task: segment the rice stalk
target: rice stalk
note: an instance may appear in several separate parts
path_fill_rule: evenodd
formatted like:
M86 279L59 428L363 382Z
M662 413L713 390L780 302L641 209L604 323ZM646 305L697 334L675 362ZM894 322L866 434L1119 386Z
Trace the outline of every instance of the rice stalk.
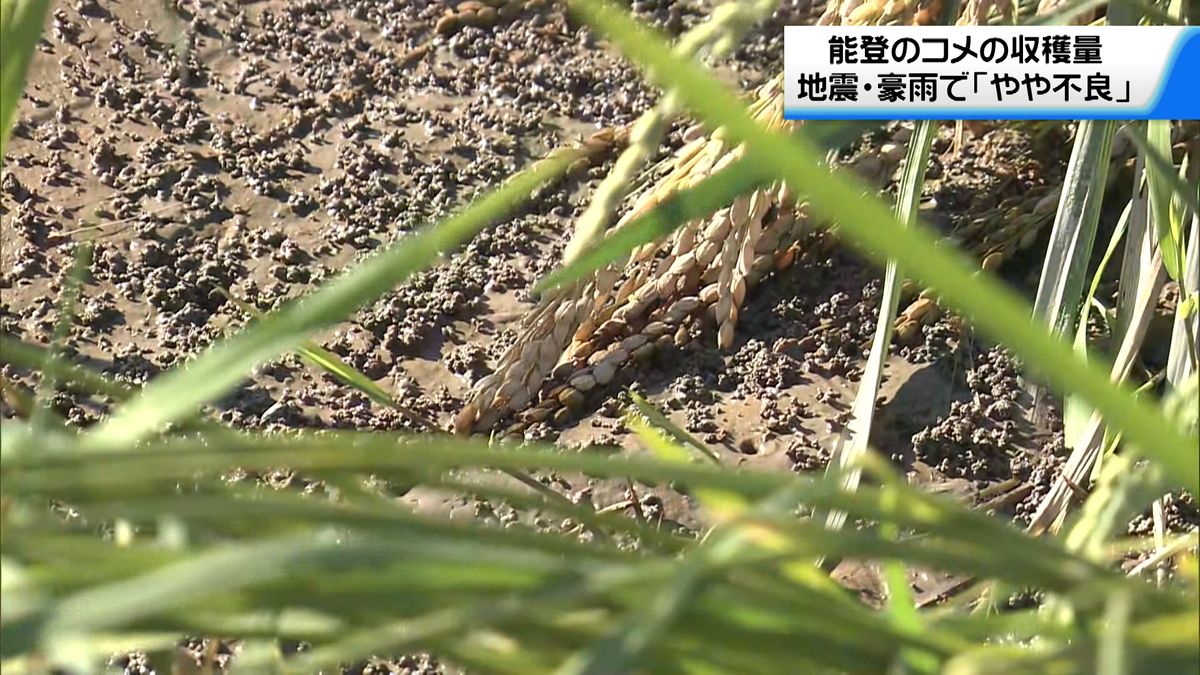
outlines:
M1200 530L1194 529L1189 533L1175 537L1161 546L1152 554L1132 568L1128 573L1132 578L1138 576L1150 569L1155 569L1172 557L1197 548L1200 544Z
M1071 157L1065 177L1049 245L1043 265L1034 305L1035 316L1048 325L1054 334L1062 335L1073 332L1097 228L1105 188L1115 126L1114 121L1079 121ZM1033 382L1029 387L1036 419L1041 417L1043 391L1040 386Z
M862 470L855 468L869 444L871 427L886 359L890 348L894 319L901 297L902 272L895 260L889 260L885 269L883 291L875 333L863 376L860 381L847 426L836 437L827 471L840 475L843 487L850 492L857 489ZM922 191L931 146L937 127L936 122L924 121L918 124L910 143L896 200L895 211L897 221L907 226L915 220ZM832 511L826 518L826 526L835 530L844 526L846 514Z
M1187 246L1180 249L1183 254L1181 275L1178 279L1178 295L1173 319L1166 374L1168 385L1176 391L1183 389L1200 367L1200 352L1197 341L1198 330L1197 305L1200 301L1200 212L1192 211ZM1160 497L1153 502L1152 511L1156 553L1166 550L1164 500ZM1166 569L1160 566L1155 569L1156 582L1161 587L1165 584ZM1187 220L1187 211L1181 209L1180 220ZM1186 161L1181 169L1181 175L1187 171Z
M1145 158L1145 177L1149 198L1151 219L1158 236L1158 244L1163 256L1164 267L1171 278L1177 281L1182 278L1184 246L1184 219L1178 209L1174 208L1177 198L1188 203L1194 212L1200 209L1196 204L1195 191L1180 180L1171 161L1171 122L1162 120L1150 120L1144 133L1136 126L1129 127L1131 138Z
M1067 171L1034 305L1035 314L1049 325L1053 333L1063 334L1072 329L1098 224L1101 205L1105 188L1115 126L1113 122L1085 120L1079 123L1071 158Z
M797 202L787 185L775 184L732 199L732 204L689 222L664 241L645 245L635 251L615 291L598 297L551 375L551 381L534 402L537 391L530 392L531 409L505 433L520 433L530 422L566 422L592 389L609 384L623 365L648 359L657 351L679 346L692 339L691 323L705 319L717 326L718 347L732 344L738 312L749 288L770 271L791 264L794 254L792 244L811 228L801 206L786 206ZM676 195L716 179L741 164L741 150L724 142L719 132L708 139L699 138L676 155L674 169L638 199L605 243L616 243L626 231ZM782 125L782 84L778 78L760 88L751 112L771 127ZM891 174L892 167L883 163L872 177L876 182ZM837 133L821 137L829 142L841 137ZM500 415L475 418L490 423Z
M1082 300L1079 317L1075 333L1074 346L1077 353L1086 359L1088 352L1087 337L1093 306L1100 303L1095 297L1104 274L1116 250L1125 236L1135 205L1138 201L1136 197L1127 204L1118 220L1102 258L1094 273L1089 287ZM1078 437L1091 415L1091 408L1076 396L1068 396L1064 401L1063 421L1065 444L1067 448L1074 448ZM1107 320L1112 317L1103 317Z
M487 429L508 412L522 410L533 400L545 379L559 361L571 338L607 300L617 276L616 269L600 269L591 278L580 280L568 288L556 289L522 320L517 341L501 357L494 373L476 383L467 402L454 422L458 433ZM592 201L576 223L575 233L564 255L568 263L583 255L606 230L614 212L643 163L658 148L667 123L678 108L677 94L668 90L661 101L637 120L629 130L629 145L597 189ZM745 32L774 6L773 2L760 1L753 3L731 2L718 8L707 21L684 35L674 48L681 56L692 58L705 49L715 56L731 48ZM618 226L643 213L668 195L661 192L653 203L643 201L621 220Z
M1191 223L1183 276L1179 284L1179 293L1172 326L1171 340L1167 371L1167 381L1174 387L1179 388L1197 369L1197 364L1200 357L1198 350L1198 317L1200 317L1200 215L1193 215Z
M604 386L636 350L638 359L693 339L695 332L689 325L700 322L715 324L718 347L726 348L733 344L738 313L749 288L774 269L790 264L795 254L793 243L814 226L804 205L785 184L749 192L727 208L714 208L709 217L690 222L655 246L625 229L656 213L655 205L675 207L673 196L703 184L742 163L719 154L727 151L719 129L707 142L695 126L692 141L676 154L673 171L644 191L610 237L557 272L537 287L543 289L563 285L566 279L579 279L580 259L613 261L636 240L639 244L614 293L597 292L594 286L582 291L594 301L556 312L542 304L523 322L517 342L497 365L496 373L478 382L456 428L463 433L488 429L510 412L523 413L504 433L519 434L531 423L564 424L596 386ZM1051 185L1004 201L992 214L984 215L955 232L953 237L979 256L983 270L995 270L1015 253L1033 244L1041 228L1053 218L1060 192ZM869 19L889 22L930 20L948 8L940 3L877 6L849 2L830 4L821 20L827 23L852 23ZM901 311L896 321L896 338L909 343L939 312L933 294L924 291ZM778 78L759 90L754 115L771 127L793 128L781 121L782 103L768 99L781 93ZM552 324L563 318L579 319L572 343L562 348L558 358L549 347L565 336L566 329ZM883 160L866 177L871 184L888 180L895 167ZM607 267L591 278L608 287L619 272ZM681 316L682 321L662 322L663 316ZM655 221L674 224L674 218ZM533 349L534 341L546 349Z
M552 367L563 361L553 372L557 380L568 374L572 391L554 387L541 398L543 404L529 413L535 422L558 416L559 421L582 401L581 394L612 381L619 367L632 357L641 359L655 348L653 342L678 333L684 322L702 306L696 294L705 269L715 269L725 236L733 229L727 208L720 210L697 241L698 226L689 225L680 231L666 258L656 264L652 260L660 245L646 245L636 252L624 280L613 290L608 290L616 279L616 270L602 270L594 277L599 280L591 297L580 305L572 344L565 348L565 356L544 340L538 343L542 348L539 366ZM700 137L676 158L675 168L640 198L617 226L618 232L676 193L735 163L738 154L725 152L725 145L719 140L705 142ZM540 369L534 371L538 378L516 378L506 372L503 359L498 372L507 382L499 388L487 415L474 414L476 427L484 428L507 410L520 410L533 399L546 372ZM551 314L544 307L536 310L532 322L538 325L532 335L549 334ZM653 316L642 332L631 330L630 325L642 320L647 311L670 302L660 316ZM739 294L731 271L725 278L726 309L732 314L732 299ZM778 92L774 88L760 95L758 108L779 104ZM473 402L497 383L480 381ZM535 342L523 336L516 346L528 352L533 350ZM554 336L568 333L556 315L553 324ZM517 402L506 396L505 386L511 386ZM736 251L732 247L724 254L726 260L733 258ZM512 384L515 378L530 385L521 388ZM710 284L707 293L719 293L717 284ZM651 270L655 265L663 273L656 277ZM517 376L525 372L518 361Z
M678 95L669 89L654 107L641 116L630 128L628 146L620 155L609 173L597 188L587 208L576 222L574 235L568 244L563 256L564 263L571 263L584 251L595 244L611 224L614 212L626 195L630 185L643 165L658 149L669 122L679 110ZM759 21L775 7L775 0L758 0L754 2L734 2L721 5L714 9L707 21L680 38L675 50L684 56L695 57L708 47L714 57L718 57L740 38L745 31Z
M1037 534L1058 530L1079 487L1087 485L1103 446L1105 427L1101 414L1094 411L1051 489L1039 504L1029 526L1030 531ZM1123 335L1109 378L1115 383L1123 381L1128 375L1140 350L1156 306L1160 289L1164 281L1162 258L1156 250L1150 265L1140 271L1137 284L1138 294L1127 332Z
M1182 247L1178 239L1182 230L1175 221L1181 214L1169 212L1170 204L1187 202L1187 190L1182 181L1165 179L1166 174L1176 177L1173 167L1169 172L1159 165L1164 161L1159 151L1163 147L1170 148L1170 129L1168 125L1157 129L1157 144L1151 144L1137 129L1129 128L1129 137L1141 152L1137 164L1135 197L1130 206L1133 222L1123 264L1116 315L1119 350L1111 374L1115 382L1126 377L1141 348L1149 322L1157 305L1167 259L1181 255ZM1106 432L1100 416L1076 400L1067 400L1068 410L1074 420L1067 431L1071 452L1060 476L1038 507L1029 528L1034 532L1055 531L1061 526L1074 492L1088 484L1101 460ZM1161 502L1155 500L1151 510L1159 545L1163 544ZM1077 430L1079 417L1090 412L1090 417L1081 430ZM1143 183L1148 197L1140 197ZM1181 272L1182 260L1177 260L1177 273ZM1152 221L1158 223L1152 228L1147 224ZM1080 334L1087 326L1080 324Z
M857 489L861 474L858 464L869 446L871 428L885 361L890 348L892 333L901 296L902 276L896 261L889 259L885 267L884 284L875 334L852 408L849 422L836 437L827 471L838 476L844 489L852 492ZM928 159L937 124L931 121L923 121L917 124L909 146L896 199L895 214L898 222L907 227L915 218L923 188ZM917 630L920 622L916 615L903 566L890 562L884 566L889 590L888 601L894 619L910 629ZM826 528L840 530L845 523L846 513L834 511L826 515ZM905 659L919 664L925 660L919 653L908 653ZM949 14L957 14L958 2L952 2L947 9ZM986 14L987 10L976 8L977 13ZM897 536L892 530L889 536Z
M535 309L521 329L521 337L498 364L496 373L478 382L456 426L462 432L487 429L506 414L534 405L507 433L520 433L530 422L566 422L591 389L608 384L626 362L650 357L654 350L680 345L692 338L687 324L702 317L716 325L717 346L732 347L740 309L751 286L775 268L790 263L795 252L790 248L811 226L803 208L786 184L777 183L734 198L732 204L687 224L659 243L639 246L628 263L614 292L605 290L617 277L616 269L601 269L583 295L592 299L563 310L560 299ZM692 128L690 142L675 155L673 170L641 194L615 228L618 232L673 196L739 162L743 150L726 142L719 128L706 139L700 127ZM791 129L792 125L782 120L782 79L777 77L759 89L751 109L755 118L771 128ZM888 23L932 20L939 3L894 4L876 19ZM847 3L828 7L822 22L866 23L860 6ZM552 347L566 332L558 322L578 318L573 342L557 355ZM895 167L881 161L871 182L886 180ZM539 395L539 389L547 375L555 382Z

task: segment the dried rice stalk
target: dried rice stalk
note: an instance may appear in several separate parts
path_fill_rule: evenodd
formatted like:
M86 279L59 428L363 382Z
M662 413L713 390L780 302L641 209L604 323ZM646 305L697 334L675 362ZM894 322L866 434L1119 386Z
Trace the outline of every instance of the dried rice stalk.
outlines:
M567 409L582 403L582 393L611 381L619 367L632 356L649 356L655 345L686 340L685 322L703 306L712 306L695 295L700 282L717 276L717 283L705 289L705 296L717 295L714 314L719 324L719 345L731 345L738 307L744 301L747 284L767 269L776 249L759 251L758 242L764 238L763 218L784 190L763 190L740 200L734 209L723 210L708 221L688 224L667 241L642 247L632 255L623 283L613 291L610 279L616 276L611 270L600 272L594 281L576 287L576 292L558 296L533 312L522 325L520 339L501 361L496 372L480 381L455 424L459 431L490 428L504 413L524 409L558 359L567 332L578 326L557 378L572 372L569 383L551 388L528 416L531 421L563 420ZM740 156L741 148L728 148L719 130L706 138L698 127L692 129L692 141L680 151L670 172L642 194L617 226L630 222L679 189L689 187ZM782 124L782 82L777 79L760 89L754 108L755 116L766 123ZM766 240L774 246L791 241L798 221L790 215L775 218Z
M943 10L943 0L833 0L827 5L824 13L817 23L820 25L930 25L937 22Z
M995 271L1016 254L1034 244L1042 228L1053 221L1060 193L1058 186L1043 186L1033 188L1025 194L1007 199L992 211L955 230L953 238L963 250L975 252L984 271ZM898 342L906 343L915 340L922 326L937 318L939 309L933 295L924 290L913 302L900 312L896 322L895 337ZM906 290L910 295L918 289L910 284Z
M528 315L521 327L521 336L498 365L496 372L480 381L455 426L461 431L487 429L506 413L519 411L529 404L548 373L557 384L552 382L526 417L529 421L565 421L570 409L582 404L584 392L611 382L619 368L631 358L646 358L659 346L687 340L686 323L706 307L715 307L723 346L731 344L738 311L749 285L774 267L778 250L785 249L797 238L804 221L796 218L797 208L772 208L791 193L778 186L739 199L734 208L721 210L708 219L687 224L667 239L634 250L623 274L607 269L576 292L551 299ZM677 155L668 173L635 198L633 208L618 221L618 228L644 214L674 192L692 186L741 156L743 149L727 144L720 130L708 136L697 127L687 132L691 140ZM782 83L778 78L760 89L752 110L759 121L782 126ZM570 333L570 345L562 338Z
M732 346L739 314L749 288L765 275L794 261L795 243L813 227L805 208L785 185L776 185L750 193L709 217L688 223L663 240L642 246L631 254L624 270L605 269L572 293L549 299L526 317L517 343L499 363L496 372L478 383L456 425L461 432L490 429L501 417L528 409L507 431L520 434L529 423L546 421L560 424L568 421L592 389L609 384L626 363L650 358L657 349L683 345L692 338L692 325L703 317L715 323L719 348ZM982 268L990 271L1035 240L1040 229L1052 219L1058 199L1056 188L1048 187L1009 200L954 234L960 245L979 254ZM706 136L701 127L693 127L663 176L642 189L615 227L619 228L650 210L676 191L695 184L742 156L743 149L729 144L720 128ZM940 0L918 2L834 0L818 22L824 24L926 24L938 21L943 8ZM782 78L776 78L758 89L750 110L757 122L785 129L793 123L783 121ZM895 339L910 340L939 312L932 294L923 293L898 315ZM897 165L881 156L854 168L868 181L879 185L892 175ZM968 5L967 12L988 13L997 5Z
M749 287L766 273L792 259L791 247L809 224L805 212L782 184L748 194L709 218L687 224L664 241L649 244L633 252L623 273L604 269L591 281L546 301L523 321L519 340L500 361L496 372L477 383L469 402L456 421L458 431L485 430L510 411L520 411L532 401L548 373L553 380L526 417L526 421L565 421L590 389L608 384L628 360L648 357L658 347L690 340L689 322L706 309L717 325L718 345L723 348L733 345L738 314ZM632 221L678 190L692 186L741 156L744 149L730 146L719 129L707 136L696 126L687 133L688 144L678 152L669 172L641 193L616 227ZM750 112L757 120L769 126L784 127L781 77L759 88ZM887 16L910 23L923 7L941 6L936 2L929 4L888 3ZM562 350L564 335L573 331L572 343Z
M477 383L467 404L456 418L454 427L461 433L491 427L500 416L526 407L563 352L576 327L590 331L594 324L585 322L607 299L618 272L611 270L600 270L593 278L552 294L542 305L522 321L518 342L503 355L495 373ZM668 92L658 104L621 133L632 142L600 187L592 203L577 223L576 234L566 252L568 261L596 240L605 230L614 210L640 166L658 147L668 119L673 116L678 105L675 94ZM730 2L717 8L708 21L693 29L680 39L675 51L693 57L706 47L716 56L732 47L737 37L774 8L774 0L754 0L750 2ZM650 192L640 208L651 209L664 194Z
M556 296L525 316L521 324L522 339L504 354L495 372L476 383L470 400L454 421L457 433L468 433L472 430L490 428L507 411L520 410L527 406L543 380L557 362L563 346L569 341L571 330L592 310L590 301L592 282ZM628 140L629 128L600 130L583 142L593 151L591 158L597 158L612 148L624 145Z

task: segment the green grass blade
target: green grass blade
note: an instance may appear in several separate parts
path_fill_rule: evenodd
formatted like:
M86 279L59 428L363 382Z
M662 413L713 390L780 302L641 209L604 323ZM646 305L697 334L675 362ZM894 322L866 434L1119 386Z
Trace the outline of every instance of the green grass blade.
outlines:
M1105 615L1105 626L1103 635L1099 641L1097 659L1098 675L1125 675L1130 672L1126 652L1126 634L1129 626L1132 610L1130 599L1127 593L1117 592L1108 597L1108 605Z
M1200 427L1200 372L1193 372L1191 376L1168 393L1163 405L1164 411L1169 420L1178 427L1185 430L1194 430Z
M1144 187L1145 156L1139 154L1135 161L1135 173L1132 205L1127 236L1118 277L1118 287L1115 310L1115 327L1111 330L1115 340L1122 339L1128 331L1139 293L1138 287L1145 268L1152 264L1157 246L1157 238L1150 225L1149 202Z
M851 411L851 418L845 429L836 437L831 461L827 470L839 474L844 487L851 491L857 488L861 474L860 470L851 467L857 464L869 446L871 429L885 362L890 348L892 331L901 296L902 275L896 260L888 260L885 270L883 291L873 342ZM936 122L924 121L918 124L909 146L895 206L896 220L907 227L915 221L923 186L932 142L937 129ZM838 529L844 524L845 514L836 512L828 514L827 527Z
M896 560L883 562L883 569L887 598L886 611L896 630L909 635L920 635L926 630L925 621L918 610L910 587L907 569L903 563ZM900 656L904 665L913 672L926 673L937 673L938 661L934 655L921 650L907 648L902 651ZM898 534L893 526L884 526L885 535L894 538Z
M1096 233L1105 189L1115 122L1085 120L1079 123L1071 158L1068 167L1034 304L1035 315L1047 324L1055 334L1072 333Z
M441 638L501 623L512 624L513 620L543 608L577 605L629 585L651 582L662 578L663 570L654 575L650 569L631 569L618 567L608 571L599 570L582 578L575 576L552 581L533 591L496 600L460 604L407 620L367 629L347 636L335 643L321 647L294 660L297 672L315 672L320 666L333 666L351 656L380 653L393 653Z
M1200 343L1200 281L1200 211L1192 216L1188 246L1186 252L1183 277L1180 283L1180 293L1173 322L1171 342L1167 370L1167 380L1173 387L1178 387L1197 371L1200 354L1198 347Z
M507 547L494 539L491 546L472 540L471 534L488 534L484 528L466 528L454 539L438 538L436 531L453 529L446 523L425 532L408 532L391 539L343 533L340 537L303 535L216 547L105 582L94 583L57 601L42 619L41 633L46 646L76 641L95 632L203 606L220 615L255 607L325 607L353 623L374 617L377 626L380 613L361 615L356 608L364 601L397 612L427 604L423 600L451 599L452 613L471 615L471 596L479 597L478 609L487 612L497 603L487 597L497 591L533 588L536 593L548 587L586 589L579 576L608 575L626 583L644 583L650 576L644 566L633 568L596 552L587 557L565 558L534 543L553 544L562 540L543 536L515 546L521 539L499 530L500 540L512 543ZM337 598L366 579L364 571L384 580L371 602L366 596L352 594L353 604L338 604ZM454 582L463 576L481 582L473 586ZM422 547L408 545L412 536L421 536ZM296 594L295 585L310 588L310 593ZM394 568L392 561L408 562ZM455 589L467 586L462 595Z
M345 363L342 359L332 352L311 341L307 341L300 346L296 348L296 352L302 359L332 375L346 384L362 392L372 400L381 405L394 408L403 408L385 391L363 373Z
M1049 542L1032 540L1006 524L895 481L887 483L888 496L873 487L847 494L835 481L807 479L787 474L746 471L704 463L669 461L511 446L492 447L484 443L437 437L343 432L297 437L234 435L218 443L194 438L174 438L101 455L78 447L78 438L64 435L60 444L45 442L45 453L8 452L8 446L22 443L6 424L4 462L0 466L6 497L17 499L44 499L51 495L81 503L114 502L149 494L169 496L180 483L192 484L198 475L216 475L233 468L288 466L302 474L318 477L328 472L371 472L385 476L400 469L440 473L457 467L528 468L664 483L673 481L694 490L725 491L754 501L785 490L798 502L824 509L842 510L865 519L894 522L904 528L935 533L998 551L990 555L1013 563L1018 555L1025 568L1055 569L1055 577L1092 574L1060 556ZM827 533L833 542L848 532ZM252 508L235 502L227 508Z
M556 151L445 221L401 239L297 303L270 314L239 333L211 347L183 367L170 372L149 383L141 392L88 435L95 448L138 439L160 431L168 424L191 415L199 407L221 396L243 380L254 366L274 358L298 344L319 329L343 319L362 306L387 292L413 273L433 263L443 252L453 249L490 224L506 216L530 198L532 192L565 172L574 161L586 155L586 150L570 148Z
M80 244L75 247L72 265L67 272L57 307L58 316L56 320L49 350L50 357L55 359L62 350L70 335L84 281L91 263L92 249L90 244ZM50 400L58 389L58 382L53 370L42 372L36 395L35 404L31 418L31 424L35 429L51 424L60 425L64 422L52 409Z
M691 456L685 447L673 441L666 430L653 425L640 416L628 414L625 419L625 423L652 455L661 460L670 462L687 463L691 461ZM695 487L685 486L694 496L704 514L710 521L718 523L736 516L746 508L748 502L737 493L700 486Z
M892 331L901 296L902 273L894 260L889 260L885 269L884 284L875 333L863 376L860 380L848 425L837 438L830 469L840 473L844 486L851 491L857 489L861 473L857 468L850 468L868 450L873 419L885 362L890 348ZM916 130L910 141L897 196L895 210L897 220L907 226L914 222L923 190L930 151L938 125L931 120L916 123ZM905 566L897 561L888 561L883 567L887 593L887 611L897 629L912 634L921 634L923 623L912 596ZM906 649L902 653L902 661L916 672L936 672L937 660L919 650ZM844 512L831 512L826 521L827 528L839 529L845 524ZM896 538L898 533L893 525L885 525L882 529L884 536Z
M1160 472L1153 465L1139 467L1126 456L1118 455L1107 459L1095 488L1083 505L1080 518L1071 529L1066 538L1067 547L1097 560L1103 560L1105 543L1131 520L1144 510L1147 504L1163 493L1165 482Z
M311 340L306 340L295 348L295 352L300 358L346 384L360 391L377 404L394 409L429 430L441 430L436 423L416 411L401 404L365 374L349 365L336 354ZM255 308L221 289L226 298L252 317L261 318L263 314Z
M7 140L24 87L25 78L37 44L41 37L42 29L51 4L50 0L0 0L0 167L6 154Z
M105 587L92 588L58 603L57 608L46 619L45 633L51 636L66 636L75 631L90 631L122 625L146 613L159 611L173 603L184 603L199 596L262 581L284 574L289 563L309 555L336 554L336 544L316 544L307 536L281 541L268 540L228 550L217 550L205 555L191 557L180 563L178 567L161 569L147 577Z
M1153 120L1148 123L1145 132L1135 124L1126 127L1131 138L1145 158L1145 173L1152 220L1157 234L1165 268L1172 279L1179 281L1183 270L1183 224L1180 218L1173 217L1171 206L1173 199L1179 199L1194 213L1200 213L1200 201L1198 201L1196 185L1187 185L1179 176L1176 168L1171 162L1171 137L1169 121Z
M1116 122L1084 120L1079 122L1070 160L1062 189L1034 303L1034 315L1047 324L1055 335L1072 334L1082 303L1085 321L1090 303L1087 295L1081 299L1084 282L1094 243L1105 190ZM1044 414L1043 389L1035 382L1029 388L1033 401L1035 420ZM1085 411L1084 423L1090 416L1090 408L1076 396L1063 404L1069 410L1072 405L1077 413ZM1078 331L1086 331L1086 323L1080 323ZM1067 443L1072 446L1074 439L1068 434ZM1080 347L1079 335L1076 334L1075 346ZM1086 358L1086 350L1081 350L1081 357Z
M733 470L708 463L668 463L630 457L605 457L603 452L569 453L547 446L519 447L506 444L494 446L480 440L465 440L446 436L328 432L317 435L267 435L231 434L216 443L203 439L185 437L166 439L140 448L132 444L101 454L89 451L90 446L69 435L33 437L27 425L12 423L0 428L5 451L0 469L7 495L99 495L172 480L186 480L198 473L217 473L240 467L289 467L300 473L367 471L382 473L414 469L435 472L462 467L505 469L535 468L638 480L655 483L677 481L688 485L727 489L754 499L795 481L788 475ZM39 447L53 449L53 457L25 451Z
M670 582L633 610L618 627L571 658L558 671L559 675L597 675L633 671L645 652L695 603L702 592L702 587L719 569L738 565L747 553L754 551L761 542L761 537L750 528L742 527L742 523L736 521L712 530L701 545L682 560ZM798 487L787 487L776 492L752 507L742 504L733 507L748 515L775 516L795 508Z
M758 159L761 167L794 186L803 186L812 208L820 215L837 221L845 238L870 257L884 264L889 257L912 270L916 279L934 288L942 299L987 334L1002 341L1033 370L1061 392L1078 392L1149 456L1162 463L1186 487L1200 492L1200 469L1193 457L1200 438L1183 434L1165 424L1159 411L1133 397L1127 388L1111 384L1103 371L1076 358L1068 344L1050 337L1032 320L1028 306L1010 289L992 278L977 275L975 266L963 255L938 245L935 235L924 227L903 228L879 201L861 198L865 190L858 181L839 175L830 175L819 166L819 152L802 137L771 132L758 127L729 92L698 64L676 60L661 44L661 38L642 27L610 3L576 0L570 6L659 81L668 80L684 95L686 105L711 125L725 127L731 141L745 143L749 154Z
M750 540L699 565L695 578L681 573L693 560L676 565L643 550L637 556L515 530L427 521L385 504L340 504L298 495L270 495L232 500L216 495L172 495L144 500L128 487L136 483L172 487L177 484L154 466L192 477L199 468L186 448L244 466L283 461L303 472L314 468L308 456L319 441L324 458L346 469L367 458L390 464L401 456L409 466L464 466L513 461L524 467L554 462L558 471L608 466L610 475L636 465L615 457L480 448L480 456L469 458L457 443L420 442L410 446L384 434L333 434L319 438L266 438L239 446L214 447L194 438L150 441L175 448L145 448L102 456L84 451L29 457L3 466L7 496L13 484L67 494L79 479L95 483L96 465L107 465L120 482L102 500L78 502L86 513L134 518L173 512L199 532L252 535L292 526L340 534L335 567L288 564L288 577L235 584L217 607L221 613L300 602L349 621L335 653L354 656L400 648L429 648L487 624L501 626L526 649L532 611L553 610L559 623L595 601L625 609L625 623L612 614L580 646L608 634L621 646L619 663L655 664L675 651L678 638L698 628L697 620L720 606L710 658L747 652L744 640L721 644L735 618L750 621L738 640L765 638L762 611L770 599L727 587L732 578L748 580L778 545L793 546L801 557L824 551L995 574L1011 581L1102 600L1109 591L1130 588L1138 611L1160 606L1155 592L1105 568L1073 559L1052 542L1028 539L1002 523L890 480L884 490L866 488L851 496L830 482L771 475L774 508L730 522L730 533L746 533ZM6 552L51 562L72 578L80 575L72 560L90 559L89 574L104 568L102 549L140 565L143 571L111 577L110 588L130 589L130 579L156 580L161 570L178 569L170 560L118 549L90 536L77 537L91 552L45 549L37 556L37 536L6 530ZM849 631L845 652L814 656L819 663L878 668L863 661L909 652L943 654L952 636L891 626L886 633ZM858 529L834 534L812 520L797 522L791 512L796 500L842 509L858 516L920 530L931 527L939 536L899 541ZM644 467L655 464L691 485L719 479L746 492L747 473L701 464L640 463ZM828 601L820 621L799 624L795 646L762 663L780 662L823 631L846 634L848 620L838 603ZM391 611L410 613L424 606L444 608L434 633L406 629L428 626L420 616L395 623L361 611L369 596L391 602ZM506 578L521 583L536 571L537 590L494 614L497 602L478 597ZM517 574L487 577L463 570L481 557ZM595 586L592 575L609 570L621 573L629 587ZM583 581L573 578L555 586L554 569L585 573ZM139 610L139 616L152 617L189 603ZM602 651L582 664L612 664L613 654ZM379 565L405 562L404 573L383 575ZM539 598L541 593L565 592L590 586L588 594ZM710 591L746 601L743 607L725 600L712 604ZM456 595L454 579L465 576L475 582ZM69 470L73 474L37 476L38 468ZM270 456L253 451L260 442L279 452ZM643 614L644 598L654 598L655 611ZM856 635L876 634L873 648ZM320 646L312 655L333 653ZM629 568L627 560L647 560ZM297 584L309 590L296 595Z
M698 594L697 586L702 579L703 567L699 553L693 553L664 589L655 594L644 608L632 612L626 622L615 629L611 634L593 642L585 649L573 655L556 671L556 675L612 675L637 670L637 661L653 642L658 640L674 620L680 616Z
M1080 315L1076 329L1074 346L1077 352L1086 359L1088 349L1087 342L1088 327L1095 298L1104 273L1127 230L1134 201L1130 201L1125 207L1110 238L1109 243L1081 303ZM1072 449L1092 413L1091 407L1078 396L1070 395L1065 400L1063 413L1065 446Z
M716 453L698 439L688 432L672 422L655 406L637 392L630 391L628 392L636 410L653 425L684 446L694 449L698 454L715 463L719 464L720 460Z
M82 366L70 362L46 348L24 342L7 335L0 335L0 361L20 368L28 368L52 377L61 385L85 393L104 396L116 401L124 400L133 395L137 389L129 385Z

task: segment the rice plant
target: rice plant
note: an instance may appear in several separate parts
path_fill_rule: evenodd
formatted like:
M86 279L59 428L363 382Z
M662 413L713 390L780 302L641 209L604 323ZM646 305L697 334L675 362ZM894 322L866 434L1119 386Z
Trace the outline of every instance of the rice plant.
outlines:
M316 332L335 324L529 201L539 189L621 140L610 136L553 151L451 216L408 234L300 300L265 314L140 388L120 383L67 359L59 349L0 337L0 360L38 373L42 392L11 391L25 414L0 425L1 570L0 661L5 672L96 672L115 652L146 650L160 672L187 667L169 661L183 634L237 639L231 672L317 673L377 655L430 652L470 672L625 673L935 672L1194 673L1200 659L1198 533L1150 542L1123 539L1122 526L1165 492L1200 492L1195 316L1198 255L1195 156L1175 164L1169 124L1134 130L1141 174L1130 210L1145 209L1146 227L1124 235L1180 284L1169 392L1137 387L1127 379L1159 270L1133 280L1136 301L1114 365L1070 343L1104 176L1085 170L1106 155L1112 124L1079 128L1079 164L1064 189L1051 259L1079 259L1040 310L961 251L947 246L915 215L936 123L920 123L912 137L894 206L876 198L861 178L831 167L826 154L863 130L853 125L783 127L770 121L777 92L769 85L747 104L693 57L702 48L721 51L771 4L731 5L676 45L603 0L571 0L570 9L668 94L629 134L633 152L621 159L563 263L540 284L546 308L531 318L535 336L560 350L584 321L575 300L618 262L660 250L668 235L702 240L714 211L741 232L720 271L712 300L720 344L727 343L763 237L789 205L887 271L878 327L845 445L827 475L798 475L733 468L636 394L624 420L650 454L631 455L429 433L401 434L363 431L260 433L222 425L208 409L260 366L292 352L384 405L397 405L386 391L310 340ZM1047 519L1065 526L1022 531L1007 521L912 486L868 446L872 412L905 276L1023 361L1029 377L1086 408L1088 457L1074 463ZM607 480L676 486L698 502L705 524L699 537L572 502L530 476L545 472L580 474ZM607 228L636 170L657 146L665 120L680 110L697 119L695 156L719 142L707 167ZM561 533L419 515L387 495L387 484L415 485L523 505L562 520ZM48 2L4 0L1 120L6 131ZM818 563L832 558L882 562L890 591L881 609L848 594ZM524 369L510 382L489 382L477 401L514 407L551 370L540 349L510 359ZM100 424L83 430L61 423L46 402L56 388L82 392L112 407ZM311 479L315 494L260 490L226 479L231 473L285 467ZM910 597L907 569L937 570L959 580L953 591L927 601ZM845 13L910 19L917 5L874 3ZM1116 562L1129 550L1155 550L1150 563L1124 574ZM460 416L462 431L487 426L489 409L478 405ZM1169 563L1174 577L1152 585L1142 575ZM60 298L60 320L70 321L71 287Z

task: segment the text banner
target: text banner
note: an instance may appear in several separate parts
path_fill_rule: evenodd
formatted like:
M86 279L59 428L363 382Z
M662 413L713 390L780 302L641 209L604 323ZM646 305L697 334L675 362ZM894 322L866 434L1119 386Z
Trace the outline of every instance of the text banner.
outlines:
M785 116L789 119L1200 119L1200 27L1170 26L1037 26L981 26L877 27L787 26L785 33Z

